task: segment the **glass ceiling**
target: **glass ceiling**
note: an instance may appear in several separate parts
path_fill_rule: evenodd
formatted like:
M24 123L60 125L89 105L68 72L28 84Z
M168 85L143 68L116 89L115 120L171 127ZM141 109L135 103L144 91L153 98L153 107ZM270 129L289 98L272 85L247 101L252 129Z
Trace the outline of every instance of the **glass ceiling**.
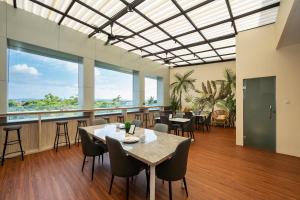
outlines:
M159 63L172 67L176 67L234 60L236 55L235 44L235 37L239 32L267 25L276 22L277 15L280 4L280 0L58 0L1 0L19 9L22 9L52 21L61 25L66 26L83 33L90 37L94 37L108 43L108 45L115 45L143 57ZM111 33L111 29L113 34L117 38L107 41Z

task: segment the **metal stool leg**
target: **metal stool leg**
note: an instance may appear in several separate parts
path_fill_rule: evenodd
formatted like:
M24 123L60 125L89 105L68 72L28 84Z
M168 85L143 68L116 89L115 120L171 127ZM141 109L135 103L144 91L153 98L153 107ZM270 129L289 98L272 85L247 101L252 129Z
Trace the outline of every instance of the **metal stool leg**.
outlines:
M67 137L67 142L70 149L70 143L68 131L68 126L69 125L65 124L65 130Z
M8 131L6 131L5 141L3 150L2 157L1 165L3 166L4 162L6 149L7 145L8 135Z
M22 146L20 136L20 131L18 128L17 132L19 144L20 147L22 160L24 160L24 158Z

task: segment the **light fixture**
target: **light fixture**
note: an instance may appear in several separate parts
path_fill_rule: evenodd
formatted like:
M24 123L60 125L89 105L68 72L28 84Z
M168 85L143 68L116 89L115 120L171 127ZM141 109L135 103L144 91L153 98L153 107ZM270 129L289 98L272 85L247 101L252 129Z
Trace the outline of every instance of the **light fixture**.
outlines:
M127 5L127 12L133 12L133 10L131 6L129 5Z

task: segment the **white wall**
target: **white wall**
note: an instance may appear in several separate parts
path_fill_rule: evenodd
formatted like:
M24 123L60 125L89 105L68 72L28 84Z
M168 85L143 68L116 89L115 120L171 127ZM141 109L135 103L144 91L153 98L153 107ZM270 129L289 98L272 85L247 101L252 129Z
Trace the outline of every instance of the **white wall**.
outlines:
M86 35L63 26L59 26L55 23L38 16L34 15L22 10L14 8L0 1L0 73L0 86L1 90L0 101L0 113L6 112L5 108L2 107L7 105L6 100L6 47L7 49L6 40L11 39L55 50L60 51L79 56L84 58L84 72L85 74L83 78L84 82L82 86L86 91L84 91L85 104L86 102L85 108L90 107L93 99L93 84L94 70L91 70L93 66L94 60L96 60L108 63L132 70L140 71L140 75L144 77L148 75L162 77L164 82L164 105L168 105L169 101L169 71L168 67L159 64L147 59L143 59L139 56L115 46L105 46L102 41L91 38L89 39ZM144 85L140 85L141 92L143 92ZM142 98L140 102L144 102Z
M176 73L183 74L191 70L194 70L194 73L190 77L196 79L195 85L197 90L202 90L202 85L201 87L202 82L206 82L208 80L217 80L224 79L224 72L226 68L228 68L234 71L235 71L236 64L234 60L229 62L224 62L216 63L201 65L197 65L193 66L185 67L174 68L170 70L170 84L175 81L174 80L174 76ZM193 91L191 91L188 93L192 95L192 96L199 95ZM190 105L183 101L183 108Z
M239 33L237 37L237 58L236 62L237 84L237 88L236 92L237 98L237 116L236 143L239 145L243 145L243 92L242 87L243 83L243 79L250 78L272 76L276 76L276 138L277 144L276 151L279 153L287 154L295 156L300 156L300 138L299 121L300 105L299 107L300 97L299 89L300 81L300 45L295 45L281 48L277 50L275 48L278 41L276 34L276 24ZM289 100L289 104L285 103Z

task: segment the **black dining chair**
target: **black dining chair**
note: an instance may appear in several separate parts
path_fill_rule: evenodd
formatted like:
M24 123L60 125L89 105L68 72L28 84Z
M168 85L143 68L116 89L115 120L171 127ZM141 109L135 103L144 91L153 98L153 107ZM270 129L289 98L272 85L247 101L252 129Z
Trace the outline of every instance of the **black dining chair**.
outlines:
M168 125L168 131L170 134L172 130L174 131L175 135L178 135L179 134L178 130L179 131L180 126L179 124L175 124L173 123L169 120L169 116L161 115L163 116L160 116L161 123L164 124Z
M194 133L194 128L196 121L196 117L194 116L190 118L190 121L189 121L184 124L183 123L182 130L182 136L184 136L184 133L187 133L190 138L195 140Z
M176 149L171 159L167 160L160 164L156 167L156 176L160 179L165 180L163 181L168 181L169 185L169 199L172 200L172 181L174 181L183 180L186 194L188 198L188 191L185 176L187 168L188 154L191 141L192 140L188 139L179 144Z
M209 131L211 126L211 120L212 112L210 112L208 116L204 119L203 126L207 127L206 128L208 132ZM203 128L204 131L204 127Z
M138 175L144 168L146 172L147 184L147 192L146 192L148 195L149 187L149 177L148 166L140 161L132 157L127 155L125 151L123 149L119 141L110 137L106 136L106 143L108 147L111 171L112 175L110 184L109 193L111 193L112 186L114 179L115 176L119 177L123 177L126 178L126 200L130 199L129 198L129 178Z
M82 167L82 171L83 171L87 155L88 156L93 157L92 170L92 175L91 179L93 180L94 170L95 157L98 156L102 156L102 160L103 158L103 154L107 152L107 146L103 143L97 143L93 142L91 138L85 130L81 129L79 131L80 138L81 136L82 151L84 155L83 163Z
M186 118L191 119L189 118L193 117L193 113L191 112L185 112L184 114L184 118Z

